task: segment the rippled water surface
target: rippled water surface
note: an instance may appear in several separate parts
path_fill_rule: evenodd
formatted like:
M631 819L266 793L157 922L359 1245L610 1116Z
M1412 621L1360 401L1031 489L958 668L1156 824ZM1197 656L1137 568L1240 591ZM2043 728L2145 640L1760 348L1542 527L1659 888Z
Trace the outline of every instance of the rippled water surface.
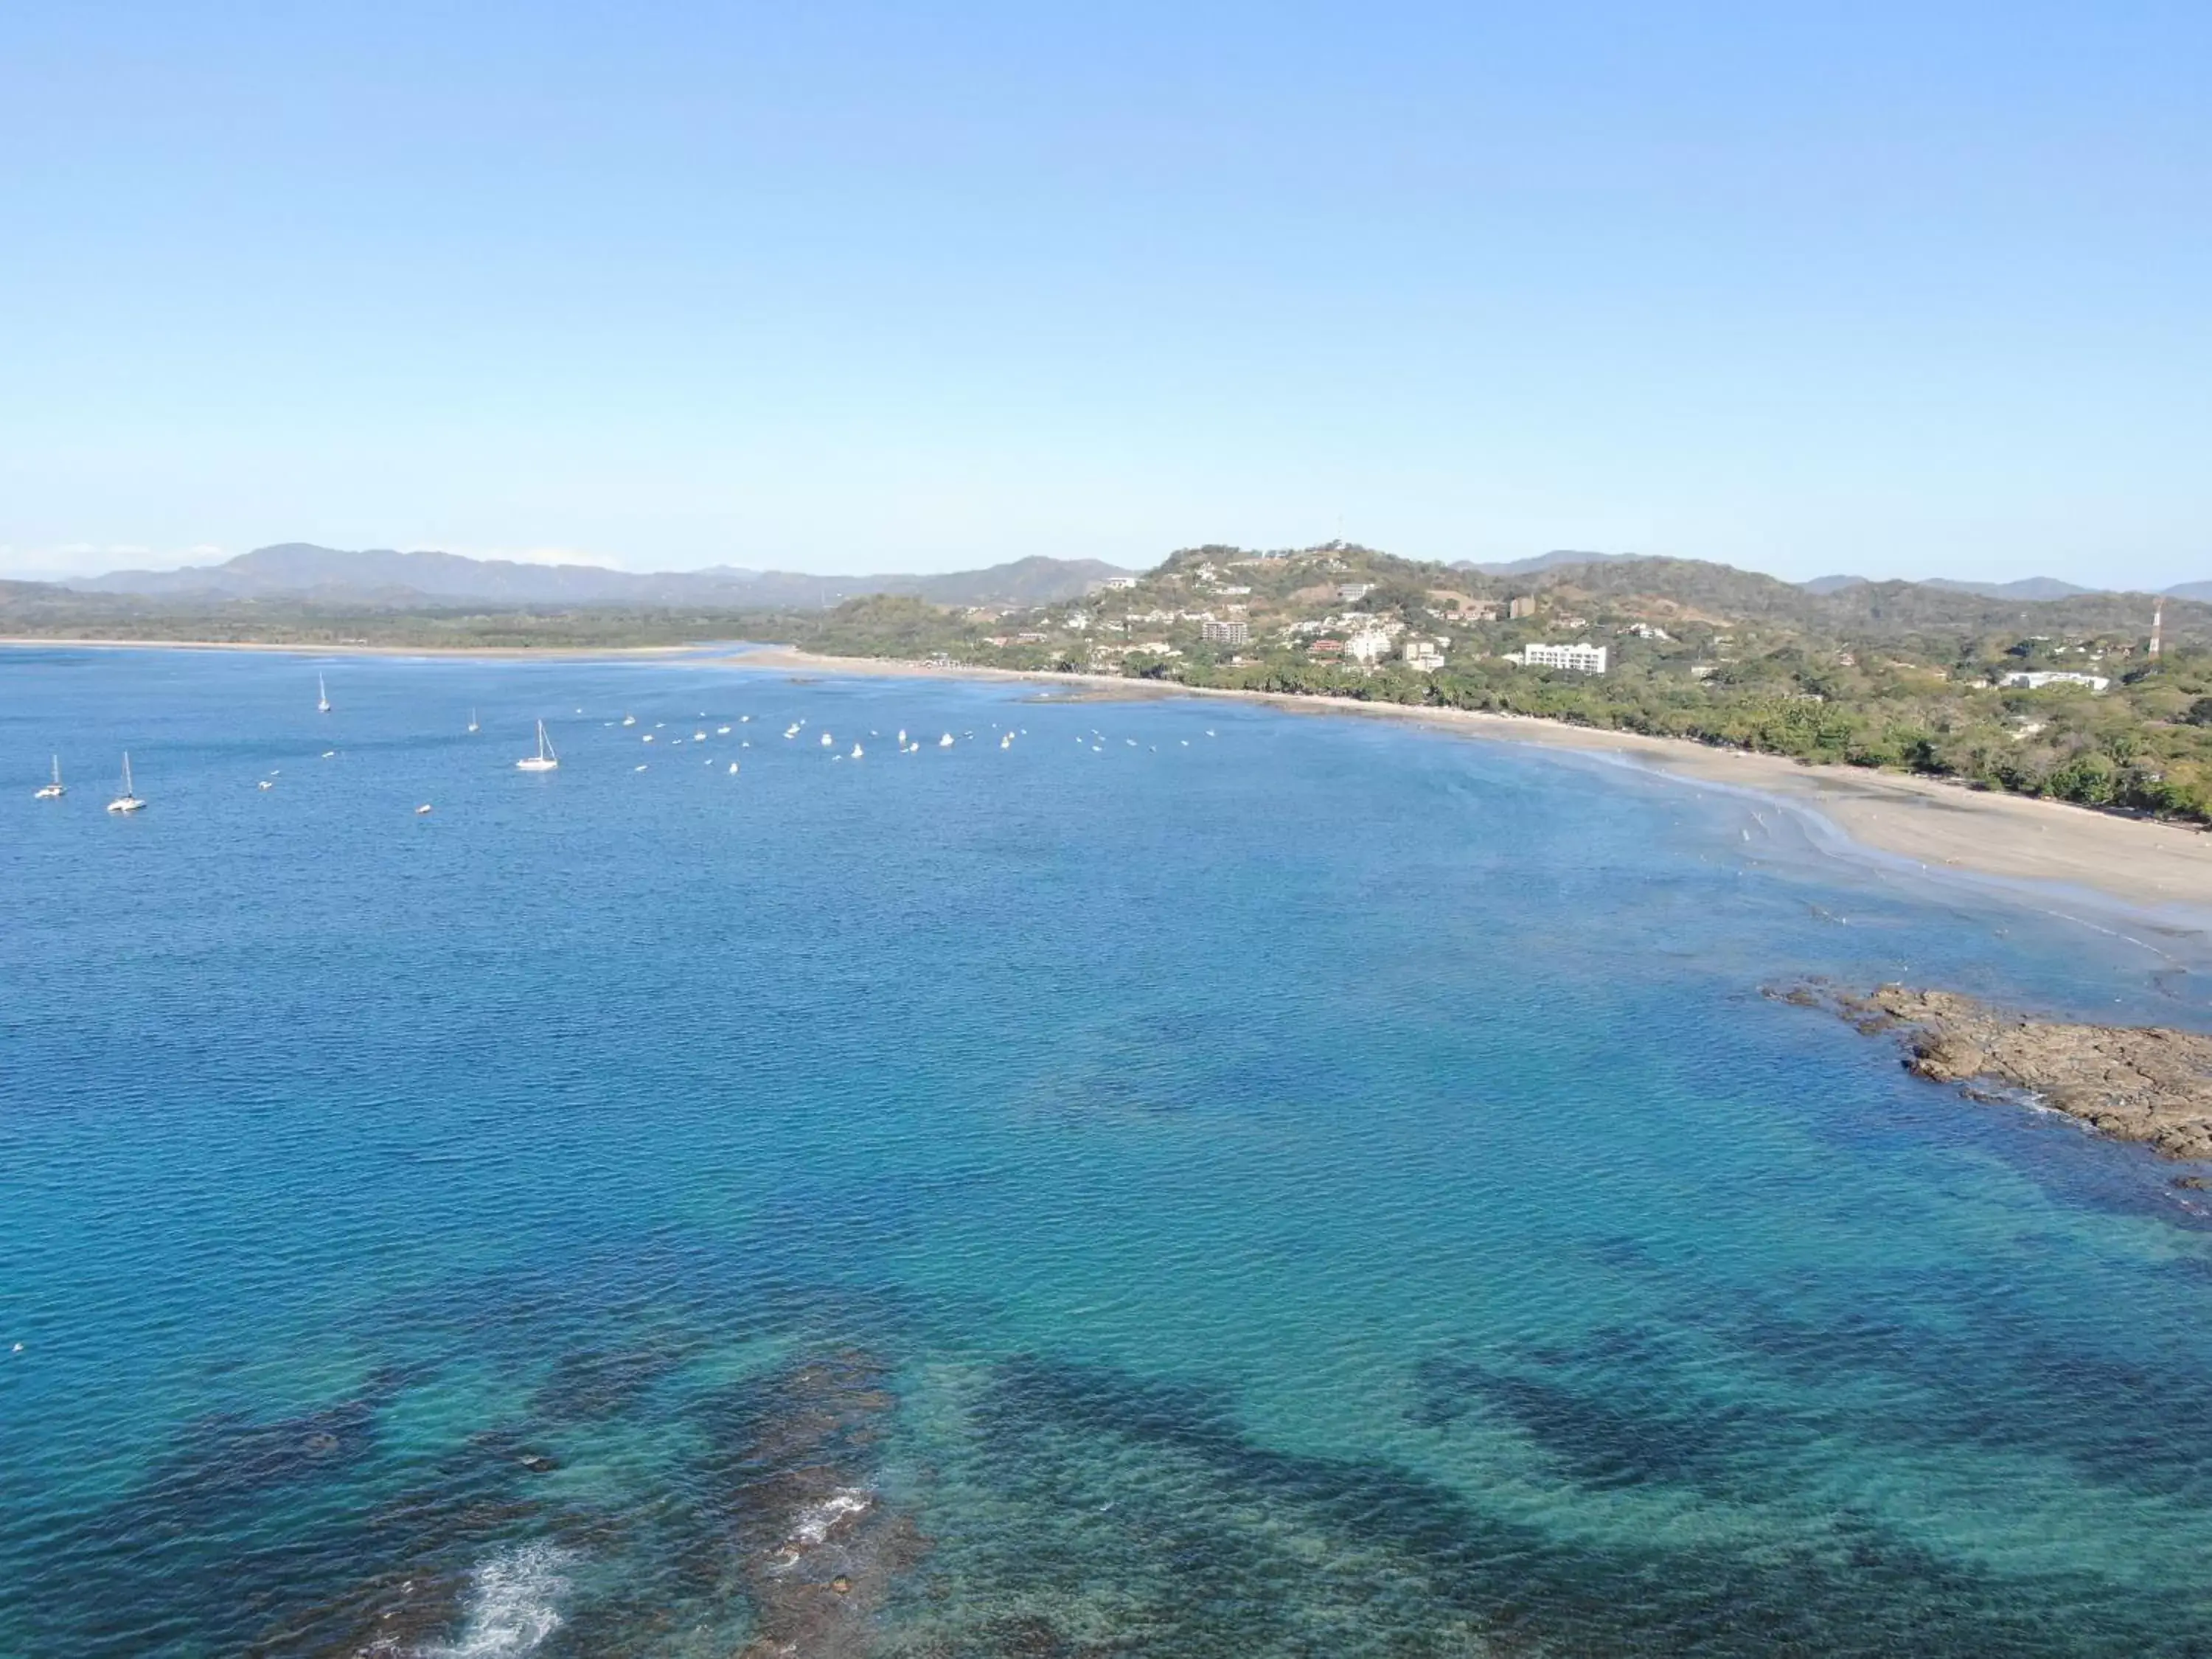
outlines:
M2212 1235L2154 1161L2021 1109L1975 1105L1905 1076L1880 1043L1759 993L1777 978L1913 979L2074 1012L2204 1024L2200 939L1830 856L1773 806L1499 744L1214 702L1039 703L1024 686L794 679L708 664L329 661L332 714L315 715L312 660L268 656L15 650L0 665L0 1653L88 1655L2207 1655L2212 1644ZM125 745L149 808L130 819L101 811ZM562 757L556 774L516 772L542 715ZM29 799L55 747L72 779L64 802Z

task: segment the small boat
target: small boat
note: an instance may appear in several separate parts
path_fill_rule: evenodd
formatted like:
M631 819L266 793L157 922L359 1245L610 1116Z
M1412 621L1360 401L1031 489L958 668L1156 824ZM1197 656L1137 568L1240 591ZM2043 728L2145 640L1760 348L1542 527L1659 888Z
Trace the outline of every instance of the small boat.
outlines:
M429 814L433 810L430 804L426 803L418 805L415 810L415 814L418 816Z
M549 771L558 768L559 761L548 739L543 719L537 721L538 754L517 760L516 769L532 771Z
M1011 748L1013 734L1010 730L1002 736L1001 741L1000 745L1002 750L1006 750Z
M626 714L621 721L622 726L626 727L635 726L636 722L635 714Z
M943 734L940 738L939 746L944 748L953 746L955 739L949 732Z
M906 729L901 728L896 734L897 743L902 749L908 741L908 734Z
M728 763L727 772L729 775L737 775L739 771L739 764L737 761L733 760Z
M796 723L787 729L784 735L787 739L794 738L798 733L799 727Z
M863 751L861 744L856 741L850 752L850 758L859 759L863 757Z
M819 742L822 746L832 746L833 743L832 735L825 732L820 735Z
M62 780L58 754L52 757L52 781L35 791L34 799L60 799L65 794L65 787Z
M707 739L708 734L703 729L695 730L691 739L696 742L702 742ZM726 732L727 727L723 728Z
M647 765L641 763L634 768L634 771L641 773L647 769Z
M259 781L257 787L259 790L265 791L273 789L273 781L267 780Z
M331 704L328 699L323 674L319 673L318 679L319 696L316 707L319 713L326 714L331 711Z
M472 708L466 729L468 732L473 734L479 731L479 723L477 711Z
M732 729L729 725L720 725L716 729L717 735L726 735L730 733Z
M647 732L642 736L641 742L649 744L656 740L653 733Z
M131 813L142 810L147 802L136 796L129 756L125 750L122 761L121 788L119 794L107 804L106 811L118 813Z
M321 758L331 758L336 757L338 751L334 750L322 752Z

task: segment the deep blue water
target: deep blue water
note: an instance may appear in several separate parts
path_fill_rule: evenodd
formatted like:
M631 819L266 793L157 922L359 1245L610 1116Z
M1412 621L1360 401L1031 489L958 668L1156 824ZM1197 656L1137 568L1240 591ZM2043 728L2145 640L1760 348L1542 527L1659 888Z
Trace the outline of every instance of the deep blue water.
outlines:
M295 1654L731 1655L777 1626L775 1553L836 1489L881 1547L808 1652L920 1655L2207 1655L2212 1640L2212 1231L2146 1154L1910 1079L1886 1047L1759 990L1803 974L1942 984L2054 1010L2205 1024L2203 939L1831 855L1774 806L1528 750L1370 721L1188 701L1052 704L1020 685L793 679L708 663L436 661L15 649L0 668L0 1653L45 1656ZM563 759L549 776L513 769L543 715ZM147 811L102 811L126 746ZM72 782L62 803L30 799L55 748Z

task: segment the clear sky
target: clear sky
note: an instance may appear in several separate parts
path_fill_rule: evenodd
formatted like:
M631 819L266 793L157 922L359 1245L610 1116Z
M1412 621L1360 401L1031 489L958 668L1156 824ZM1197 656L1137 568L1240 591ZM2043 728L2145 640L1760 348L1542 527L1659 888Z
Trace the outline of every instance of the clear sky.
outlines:
M278 539L589 559L642 569L726 562L817 570L957 568L1037 552L1139 564L1201 540L1285 546L1341 535L1420 557L1506 559L1562 546L1707 556L1785 574L2053 575L2141 587L2212 575L2212 4L2204 0L1422 3L647 3L19 0L0 9L0 575L202 561Z

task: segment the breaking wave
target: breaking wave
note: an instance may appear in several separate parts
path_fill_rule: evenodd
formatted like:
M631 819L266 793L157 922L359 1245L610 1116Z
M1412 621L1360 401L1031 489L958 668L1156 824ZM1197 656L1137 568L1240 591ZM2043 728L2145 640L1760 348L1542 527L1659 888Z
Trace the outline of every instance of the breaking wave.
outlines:
M532 1652L562 1624L558 1604L571 1586L562 1571L571 1559L568 1553L543 1543L516 1547L496 1553L473 1570L463 1605L461 1630L454 1643L419 1649L417 1659L515 1659Z

